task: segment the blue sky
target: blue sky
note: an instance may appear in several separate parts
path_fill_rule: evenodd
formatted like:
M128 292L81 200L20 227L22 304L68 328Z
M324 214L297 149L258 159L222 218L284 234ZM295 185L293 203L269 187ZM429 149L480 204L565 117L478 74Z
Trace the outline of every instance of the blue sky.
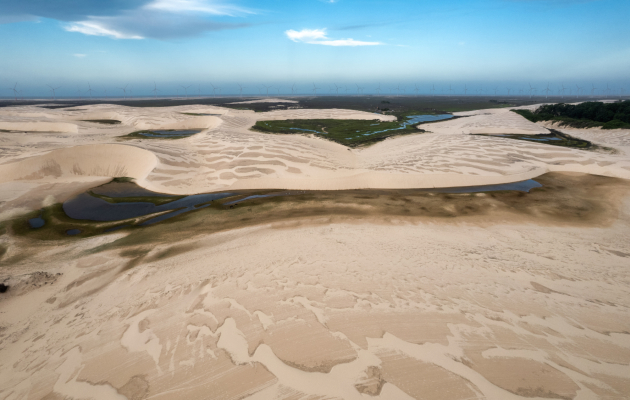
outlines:
M531 84L540 90L549 83L553 91L563 84L568 88L609 86L630 93L630 0L339 0L333 1L313 0L0 0L0 96L9 97L16 82L25 96L43 96L51 92L46 85L61 86L58 94L65 96L84 95L89 83L99 96L121 94L119 87L127 85L134 95L150 95L154 80L163 95L184 92L180 85L188 86L191 93L213 93L210 84L222 87L223 93L238 93L237 82L245 86L244 94L259 94L260 84L280 86L281 93L291 92L290 86L296 82L298 92L310 93L314 83L328 94L332 85L348 86L348 92L356 93L356 85L364 87L364 93L372 92L380 85L383 93L400 84L410 93L417 84L420 92L427 92L433 84L438 93L451 86L455 92L477 93L480 88L491 91L498 87L500 92L524 90Z

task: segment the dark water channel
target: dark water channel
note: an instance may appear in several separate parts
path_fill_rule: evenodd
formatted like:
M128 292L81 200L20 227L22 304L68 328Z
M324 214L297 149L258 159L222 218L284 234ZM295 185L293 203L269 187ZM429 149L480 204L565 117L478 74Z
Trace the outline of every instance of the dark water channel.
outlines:
M532 179L528 180L503 184L474 186L456 187L442 188L426 189L427 192L442 193L472 193L498 191L515 191L528 192L532 189L542 187L540 183Z
M243 195L243 193L213 193L184 196L176 196L153 192L138 186L134 183L114 181L81 194L63 204L63 211L71 219L87 221L113 222L142 217L150 218L140 223L127 222L123 225L110 227L103 232L109 232L132 226L144 226L157 223L191 211L208 207L216 200ZM518 182L493 185L441 188L420 189L420 191L432 193L469 193L499 191L515 191L528 192L543 185L532 179ZM285 191L265 194L253 194L221 204L225 209L236 207L240 203L255 199L290 196L308 193L308 191ZM41 215L27 221L32 229L38 229L44 226L46 222ZM65 230L66 234L71 236L80 235L84 230L71 227Z
M413 115L407 117L406 121L400 123L399 127L378 131L371 132L363 134L363 136L368 136L376 134L381 133L398 130L405 128L410 125L417 125L426 122L432 122L450 119L454 116L450 114L441 114L439 115Z
M44 226L45 224L45 220L40 216L33 218L29 219L28 222L29 226L34 229L38 229Z
M145 137L160 138L181 138L191 136L195 134L199 133L203 130L195 129L189 129L185 130L150 130L137 132L137 135Z
M73 219L106 222L136 218L158 213L166 212L140 224L147 225L165 220L189 211L206 207L213 201L235 195L231 193L202 194L180 197L176 197L171 201L162 202L154 201L160 198L164 199L164 195L160 194L153 196L145 195L141 197L130 196L125 199L122 195L117 198L111 197L115 200L106 201L104 194L98 197L89 193L83 193L63 204L63 209L67 216Z

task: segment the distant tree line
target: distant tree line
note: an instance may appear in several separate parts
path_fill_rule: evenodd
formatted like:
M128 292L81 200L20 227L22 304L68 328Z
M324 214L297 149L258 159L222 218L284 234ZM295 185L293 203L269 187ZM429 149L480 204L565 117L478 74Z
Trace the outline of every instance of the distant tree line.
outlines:
M544 105L533 112L526 110L513 110L533 122L544 121L559 121L561 125L566 125L578 128L601 127L604 129L609 129L630 128L630 100L611 103L593 102L587 102L575 105L561 103Z

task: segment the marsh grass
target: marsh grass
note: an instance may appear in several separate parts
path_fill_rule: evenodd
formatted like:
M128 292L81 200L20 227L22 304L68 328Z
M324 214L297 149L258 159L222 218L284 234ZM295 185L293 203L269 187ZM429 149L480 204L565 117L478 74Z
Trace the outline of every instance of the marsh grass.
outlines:
M611 149L598 146L589 141L576 138L553 129L549 129L551 134L532 135L520 134L505 134L501 135L491 134L473 134L476 136L481 136L498 137L531 142L542 144L586 150L603 150L610 151Z
M173 140L188 138L200 132L204 129L176 129L164 130L160 129L159 132L151 130L145 130L135 131L123 136L119 136L118 139L124 140L129 139L142 139ZM169 135L168 132L181 132L184 131L190 131L190 134L178 134L180 135L173 134Z
M426 132L413 125L402 126L400 122L395 121L365 120L310 119L306 120L298 120L258 121L251 129L265 133L292 134L312 134L341 144L350 147L355 147L383 140L389 137L408 134Z

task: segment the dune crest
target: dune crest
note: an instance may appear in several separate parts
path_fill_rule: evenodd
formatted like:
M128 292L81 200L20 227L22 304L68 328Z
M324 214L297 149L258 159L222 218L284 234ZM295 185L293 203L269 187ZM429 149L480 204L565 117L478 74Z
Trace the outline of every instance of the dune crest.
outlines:
M72 147L54 150L44 155L32 157L12 163L0 165L0 183L21 180L45 180L71 178L79 176L120 177L130 177L142 181L157 164L157 158L150 152L133 146L109 144L97 144Z

